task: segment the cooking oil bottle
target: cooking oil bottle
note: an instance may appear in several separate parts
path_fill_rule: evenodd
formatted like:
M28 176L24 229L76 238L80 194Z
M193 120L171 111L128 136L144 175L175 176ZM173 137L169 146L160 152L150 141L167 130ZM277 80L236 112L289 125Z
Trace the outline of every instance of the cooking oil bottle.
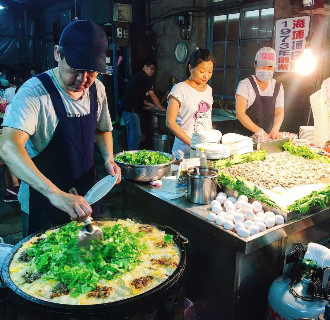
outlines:
M200 162L200 166L205 167L207 166L207 158L205 154L204 148L200 147L202 148L199 148L199 154Z

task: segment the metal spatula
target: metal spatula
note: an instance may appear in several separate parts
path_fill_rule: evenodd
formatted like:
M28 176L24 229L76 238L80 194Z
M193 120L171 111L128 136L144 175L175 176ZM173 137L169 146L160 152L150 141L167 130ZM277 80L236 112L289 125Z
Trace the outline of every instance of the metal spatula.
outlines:
M85 246L89 244L92 240L100 240L103 236L103 231L99 228L93 225L92 223L93 219L89 216L88 218L84 220L84 228L79 231L78 238L78 244L81 246ZM78 191L74 188L69 189L69 193L73 194L78 195Z
M109 192L115 184L117 180L118 176L117 175L113 176L109 175L99 181L88 191L84 197L86 199L87 203L91 205L99 200ZM84 246L88 245L92 240L100 240L103 236L103 231L96 226L92 224L93 219L89 216L84 222L84 228L79 231L78 237L78 241L79 245ZM77 191L74 187L69 190L70 193L78 195Z

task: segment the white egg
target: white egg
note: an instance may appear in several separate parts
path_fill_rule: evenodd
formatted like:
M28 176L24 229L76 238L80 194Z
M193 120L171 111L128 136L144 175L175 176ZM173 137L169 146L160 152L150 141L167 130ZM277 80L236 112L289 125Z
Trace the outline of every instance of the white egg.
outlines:
M234 221L234 215L230 214L229 213L226 217L227 221L228 220Z
M250 232L246 229L244 228L240 228L237 230L237 234L242 237L245 238L250 236Z
M248 210L253 211L253 207L252 206L250 203L244 203L244 205L243 203L241 207L243 211L244 212Z
M236 212L235 209L234 209L230 207L228 207L227 209L226 207L226 212L229 214L235 215Z
M257 202L256 200L252 202L253 207L254 206L257 206L261 208L262 208L262 204L258 201Z
M257 222L254 223L259 227L260 232L262 232L266 230L266 225L262 222L257 221Z
M275 226L275 218L273 217L267 217L265 220L265 226L266 224L267 228L271 228L271 227Z
M221 211L216 215L226 217L228 215L225 211Z
M236 213L234 216L234 221L237 222L243 222L245 219L244 215L241 213Z
M250 234L253 235L259 233L259 227L256 225L252 225L254 226L250 226L248 230L249 230Z
M254 220L255 223L258 222L264 223L264 218L259 216L256 216Z
M237 199L233 197L228 197L227 200L230 201L234 204L237 202Z
M254 225L254 222L250 220L246 220L248 221L244 221L243 223L247 229L251 226Z
M244 205L244 203L247 203L241 200L239 200L235 203L235 207L238 208L242 208L242 205Z
M234 204L229 200L226 200L224 203L224 207L226 208L230 207L235 208Z
M207 220L212 221L210 222L214 222L216 219L217 215L214 213L212 212L207 215Z
M252 203L253 211L256 213L262 211L262 206L259 202L255 201Z
M241 195L240 197L239 195L238 201L248 202L248 197L245 195Z
M245 227L243 223L241 222L236 222L234 226L234 227L237 232L238 229L243 228L245 229Z
M265 214L267 217L275 217L275 214L274 213L270 211L266 211Z
M267 216L263 213L265 212L257 212L256 215L256 217L259 217L263 219L263 221L266 217Z
M222 204L226 201L226 197L225 197L221 195L216 197L216 201L217 201L221 204Z
M221 205L220 207L218 206L213 206L212 208L212 212L216 213L217 214L223 211Z
M284 224L284 217L280 215L275 215L275 221L276 225Z
M240 209L238 209L237 208L236 213L242 213L243 215L243 211L240 207Z
M212 200L211 203L211 207L216 206L221 206L220 202L216 200Z
M248 220L254 220L255 218L255 214L252 212L254 211L248 210L246 211L245 212L245 219Z
M220 196L227 198L227 194L223 192L219 192L217 195L217 197Z
M217 225L221 226L225 223L226 219L224 216L217 216L216 221L215 221Z
M224 223L224 228L228 230L232 230L234 227L234 223L230 220L226 220Z

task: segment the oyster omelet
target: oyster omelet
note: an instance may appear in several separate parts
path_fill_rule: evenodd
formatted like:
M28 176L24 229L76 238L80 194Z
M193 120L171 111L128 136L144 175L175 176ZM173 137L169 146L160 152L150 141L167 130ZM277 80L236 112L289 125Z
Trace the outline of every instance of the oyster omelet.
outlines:
M83 224L72 222L57 229L52 229L39 236L35 236L28 240L14 255L9 268L10 277L17 287L27 294L36 298L56 303L76 305L87 305L114 302L136 296L153 288L168 279L176 269L180 261L180 251L171 236L153 226L138 223L129 219L125 220L95 222L103 231L103 238L99 241L93 241L85 248L78 245L77 235Z

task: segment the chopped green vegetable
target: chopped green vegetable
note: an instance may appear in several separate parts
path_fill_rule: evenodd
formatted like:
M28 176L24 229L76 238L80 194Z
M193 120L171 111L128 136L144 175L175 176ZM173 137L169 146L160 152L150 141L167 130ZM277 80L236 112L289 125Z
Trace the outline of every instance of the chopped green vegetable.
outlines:
M159 152L154 151L150 151L143 150L136 152L124 152L116 157L115 160L121 162L129 164L144 165L154 165L167 163L171 161L173 157L166 156Z
M330 185L328 185L328 186L318 191L314 191L310 194L302 198L297 200L287 207L287 210L291 212L292 211L298 210L302 213L306 213L309 209L311 207L315 205L318 205L325 209L330 200Z
M164 238L166 245L170 245L172 241L173 237L173 235L167 234L164 236Z
M287 151L291 154L304 157L305 158L318 160L318 161L330 163L330 158L326 157L327 156L320 155L315 152L306 146L304 145L296 145L298 146L293 145L291 140L290 140L283 145L283 149Z
M145 249L145 245L140 243L139 239L146 234L143 232L133 233L129 231L127 227L117 224L113 226L108 226L103 228L103 239L98 242L92 241L87 247L81 248L78 245L78 233L82 226L75 222L72 222L60 228L58 232L51 232L48 237L33 245L27 249L28 255L32 257L36 266L37 271L47 278L57 280L67 287L72 296L77 296L82 293L95 289L100 278L111 279L117 274L123 273L132 269L139 261L140 252Z
M248 162L264 160L267 154L267 150L260 150L250 153L246 153L241 155L239 154L235 154L230 157L229 158L216 161L213 166L219 170L221 170L227 167L237 164Z

